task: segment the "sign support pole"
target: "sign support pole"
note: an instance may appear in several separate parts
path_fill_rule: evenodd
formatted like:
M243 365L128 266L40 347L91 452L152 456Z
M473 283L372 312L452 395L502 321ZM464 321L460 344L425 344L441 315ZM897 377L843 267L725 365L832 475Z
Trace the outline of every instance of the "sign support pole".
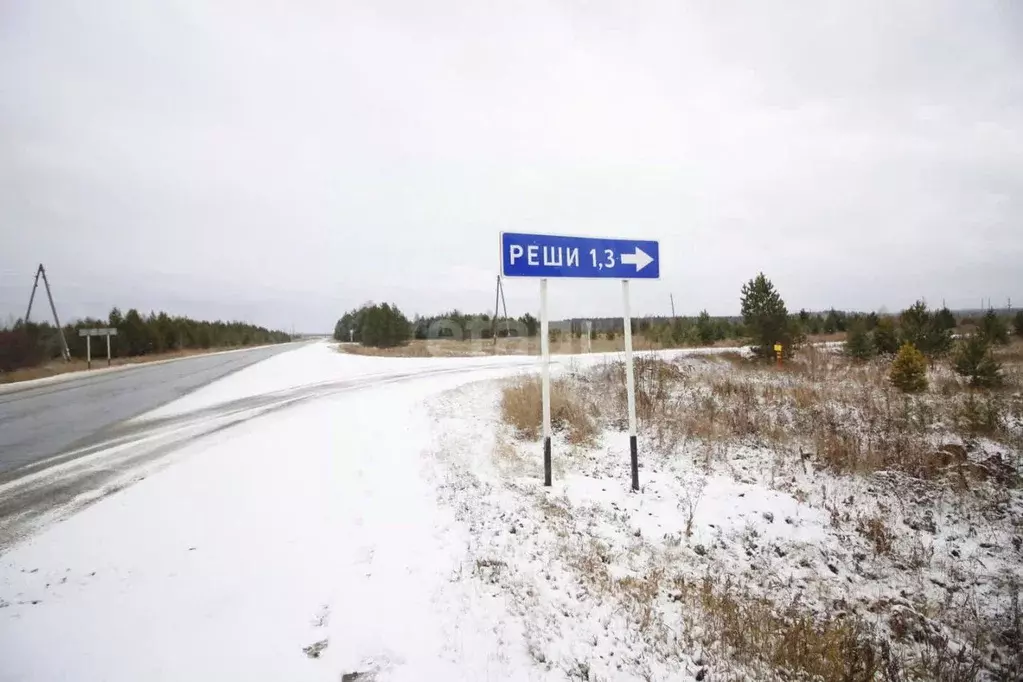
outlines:
M660 279L660 243L653 240L602 238L508 232L501 232L499 240L501 270L497 282L497 295L503 296L502 278L531 278L540 280L541 309L540 313L543 439L544 443L544 486L552 486L551 440L550 334L547 303L547 287L549 278L600 279L621 281L623 289L624 319L632 490L639 491L637 427L632 328L629 295L629 282L634 279ZM591 326L586 324L587 344L574 345L579 331L578 320L572 320L572 348L592 350L590 335ZM497 299L495 295L495 317Z
M87 342L87 369L91 369L91 334L90 336L86 336Z
M629 426L631 477L631 486L633 491L639 491L637 429L637 424L635 398L635 385L633 361L632 333L629 288L629 280L622 280L622 286L624 309L624 317L623 321L626 362L627 391Z
M549 343L549 326L547 304L547 278L540 278L540 307L542 371L542 405L544 452L544 485L548 487L552 486L551 437L550 381L549 362L550 358Z
M112 366L111 365L111 347L110 336L109 333L106 337L106 345L107 355L108 367Z

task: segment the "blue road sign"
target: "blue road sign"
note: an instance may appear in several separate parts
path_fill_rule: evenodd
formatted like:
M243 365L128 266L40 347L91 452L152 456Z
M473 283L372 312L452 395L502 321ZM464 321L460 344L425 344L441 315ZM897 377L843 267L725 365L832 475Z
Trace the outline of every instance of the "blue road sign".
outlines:
M659 279L659 243L655 241L594 238L502 232L501 237L502 274L507 277L562 278Z

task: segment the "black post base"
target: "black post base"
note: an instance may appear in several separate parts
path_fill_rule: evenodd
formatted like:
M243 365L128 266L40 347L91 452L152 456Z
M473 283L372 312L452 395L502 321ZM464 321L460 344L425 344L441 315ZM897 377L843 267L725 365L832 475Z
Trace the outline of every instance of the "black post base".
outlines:
M631 471L632 485L632 491L639 491L638 459L637 436L631 434L630 439Z
M552 473L551 450L551 437L544 437L544 485L549 488L552 484Z

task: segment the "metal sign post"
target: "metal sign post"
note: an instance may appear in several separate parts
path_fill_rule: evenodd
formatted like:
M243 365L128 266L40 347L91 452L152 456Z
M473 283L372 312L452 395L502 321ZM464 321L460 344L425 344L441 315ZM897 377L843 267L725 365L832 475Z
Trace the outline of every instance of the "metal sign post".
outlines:
M623 288L624 324L629 426L631 483L632 491L639 491L637 429L629 285L629 279L659 279L659 243L655 241L593 238L515 233L500 233L501 273L506 277L540 278L542 404L544 451L544 486L551 486L551 446L549 325L547 299L547 278L619 279ZM590 347L590 328L587 326L587 347Z
M541 304L540 317L541 328L542 384L542 410L544 453L544 485L548 487L552 485L551 440L552 435L550 401L550 382L549 361L550 357L549 342L549 327L547 297L547 278L540 278L540 300Z
M629 289L629 280L622 280L623 303L624 313L623 321L626 362L627 396L629 427L631 486L633 491L639 491L638 460L637 427L635 395L635 389L632 340L632 332Z
M106 336L107 362L108 368L111 364L111 354L110 337L118 334L117 328L95 328L93 329L79 329L79 337L86 337L87 349L87 369L91 369L91 338L94 336Z

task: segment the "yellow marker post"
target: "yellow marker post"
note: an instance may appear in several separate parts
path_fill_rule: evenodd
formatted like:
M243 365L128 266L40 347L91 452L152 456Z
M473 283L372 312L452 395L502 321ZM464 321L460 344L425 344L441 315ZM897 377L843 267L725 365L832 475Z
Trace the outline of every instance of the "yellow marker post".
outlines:
M782 344L778 343L773 345L777 356L777 363L780 368L782 366L783 348Z

